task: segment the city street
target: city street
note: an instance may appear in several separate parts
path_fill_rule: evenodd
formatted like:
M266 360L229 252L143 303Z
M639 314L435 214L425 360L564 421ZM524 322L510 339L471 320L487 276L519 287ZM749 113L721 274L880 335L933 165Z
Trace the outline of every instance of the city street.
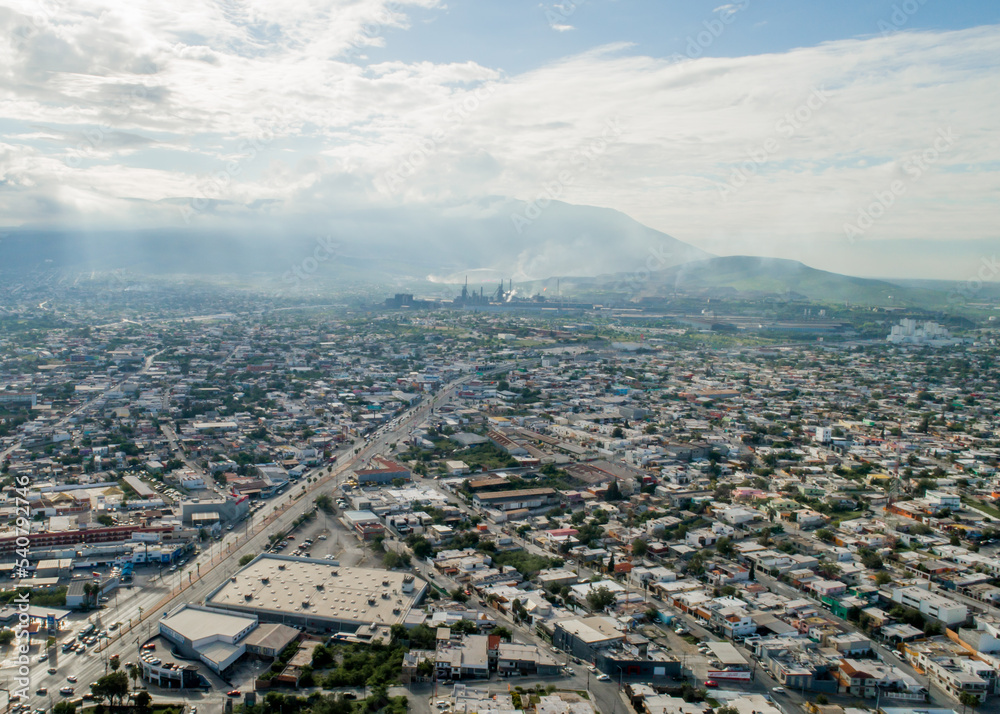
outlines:
M221 540L203 544L201 553L186 566L173 573L140 570L134 587L122 589L105 608L82 617L71 616L72 629L56 633L57 646L49 651L49 661L38 662L39 648L32 651L30 698L26 702L33 707L50 707L62 686L73 686L75 698L87 691L89 684L105 673L105 664L112 655L118 654L122 662L136 661L139 647L158 632L157 623L164 613L180 604L202 602L207 595L237 570L239 558L247 554L260 554L269 544L269 535L278 531L289 532L293 521L313 506L313 496L328 492L340 484L349 471L407 434L412 425L425 418L435 404L450 400L459 386L477 375L465 375L424 401L400 419L396 427L358 447L358 455L351 449L341 454L334 463L314 468L285 492L267 502L267 506L230 531L224 531ZM111 638L79 655L62 653L57 645L89 620L104 628L117 621L123 624L111 633ZM165 692L150 686L150 692L156 697L165 694L172 698L182 697L198 704L200 712L222 711L226 692ZM329 547L339 549L346 561L356 558L358 565L365 565L369 551L353 544L344 531L343 537L332 538ZM306 527L337 532L333 517L326 517L319 511L319 516ZM14 664L8 661L0 673L1 678ZM78 684L68 684L66 677L72 675L78 678ZM45 696L34 693L40 686L47 689ZM495 369L510 369L510 364Z

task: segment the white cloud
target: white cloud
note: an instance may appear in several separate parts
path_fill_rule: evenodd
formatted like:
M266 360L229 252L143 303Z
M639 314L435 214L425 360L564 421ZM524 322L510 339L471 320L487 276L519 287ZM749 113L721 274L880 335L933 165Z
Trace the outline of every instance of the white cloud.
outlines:
M0 47L0 119L21 124L0 146L0 214L5 225L88 218L124 224L176 219L177 205L196 198L269 206L272 215L296 216L344 205L457 201L495 194L533 200L557 182L560 200L617 208L649 225L714 252L790 255L818 264L847 263L860 247L846 242L842 228L893 178L907 179L906 192L861 241L996 237L994 198L999 187L996 78L1000 53L1000 27L984 27L955 32L896 33L750 57L697 59L680 63L636 54L627 44L603 47L513 76L475 63L387 62L361 67L351 53L379 44L387 29L409 27L408 9L439 7L439 0L269 3L262 0L241 5L187 0L171 6L150 2L95 4L84 9L67 2L31 20L38 7L23 3L0 14L0 34L15 40ZM933 143L937 130L952 128L958 138L919 179L907 178L906 161ZM722 200L723 187L765 148L766 160L753 165L752 177ZM588 159L585 153L613 117L623 132ZM828 98L803 121L788 122L817 89ZM386 176L401 173L406 174L392 192L383 190Z

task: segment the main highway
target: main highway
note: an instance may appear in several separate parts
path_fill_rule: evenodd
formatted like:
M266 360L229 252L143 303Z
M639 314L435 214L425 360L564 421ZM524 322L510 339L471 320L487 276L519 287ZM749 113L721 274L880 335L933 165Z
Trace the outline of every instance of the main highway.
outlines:
M89 684L105 674L108 660L117 654L122 662L137 661L139 647L158 632L158 622L164 613L184 603L200 603L238 569L238 560L244 555L261 553L268 547L270 534L289 531L295 519L314 507L314 497L329 492L343 481L346 474L390 445L405 437L413 427L427 417L435 406L450 401L461 386L480 375L469 374L455 380L405 413L394 427L370 438L363 446L350 448L331 464L325 464L308 472L286 492L266 502L266 506L204 551L186 567L174 573L164 572L143 580L143 586L119 591L104 608L96 612L90 619L104 629L115 622L122 623L105 642L81 655L62 653L58 643L71 635L68 631L58 633L56 646L48 651L48 662L38 662L37 653L31 656L31 695L26 702L33 708L49 709L61 698L58 690L65 686L75 687L74 699L89 690ZM170 691L169 698L192 697L205 712L221 707L225 692L207 696L200 693ZM511 362L490 369L484 377L514 368L518 364ZM77 677L78 683L68 683L67 676ZM37 694L38 687L47 689L46 694ZM154 699L159 691L153 687Z

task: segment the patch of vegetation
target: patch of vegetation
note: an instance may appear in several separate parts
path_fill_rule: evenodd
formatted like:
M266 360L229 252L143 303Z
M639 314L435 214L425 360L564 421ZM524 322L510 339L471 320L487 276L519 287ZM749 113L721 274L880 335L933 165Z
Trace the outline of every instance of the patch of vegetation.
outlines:
M509 551L495 554L492 559L495 565L513 566L527 580L533 578L540 570L549 568L558 567L563 564L563 560L549 558L524 551Z

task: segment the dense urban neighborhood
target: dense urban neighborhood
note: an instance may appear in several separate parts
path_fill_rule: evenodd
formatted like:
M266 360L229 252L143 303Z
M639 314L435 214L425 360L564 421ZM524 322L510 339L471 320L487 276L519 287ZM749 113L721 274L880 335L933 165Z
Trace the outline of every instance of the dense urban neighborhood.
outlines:
M547 315L480 311L473 305L454 310L321 310L245 312L39 327L7 314L0 338L0 461L2 469L0 668L11 710L63 713L98 704L174 705L174 711L317 712L383 711L694 714L997 711L1000 694L1000 353L995 329L972 330L896 317L879 338L752 335L697 325L577 311Z

